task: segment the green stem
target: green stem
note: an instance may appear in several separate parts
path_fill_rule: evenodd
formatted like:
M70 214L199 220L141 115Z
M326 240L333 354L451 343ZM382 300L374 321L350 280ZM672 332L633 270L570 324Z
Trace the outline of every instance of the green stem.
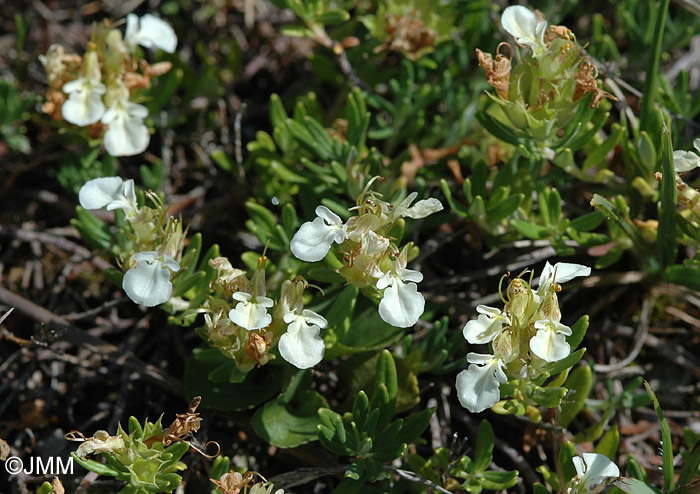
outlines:
M663 0L656 21L652 43L652 55L647 70L641 105L640 131L648 131L655 98L657 91L661 49L662 42L666 18L670 0Z

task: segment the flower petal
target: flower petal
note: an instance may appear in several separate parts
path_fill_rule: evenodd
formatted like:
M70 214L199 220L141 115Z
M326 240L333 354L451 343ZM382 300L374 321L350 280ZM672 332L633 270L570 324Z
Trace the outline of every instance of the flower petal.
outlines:
M468 369L457 375L456 386L459 401L463 406L475 414L495 405L500 400L500 383L499 379L503 374L502 369L497 378L496 370L500 368L503 364L499 359L491 358L491 363L481 366L474 364L470 365Z
M272 321L272 317L268 314L264 305L251 302L242 301L237 304L235 308L229 311L229 319L236 324L248 330L254 330L263 328L269 325Z
M100 209L108 205L121 192L123 181L119 176L112 177L103 177L90 180L83 185L79 192L79 204L85 209L89 210Z
M700 156L694 152L688 151L679 150L673 152L673 165L676 173L688 172L700 166Z
M63 89L69 96L68 100L63 103L61 111L64 119L70 123L80 126L85 126L90 125L100 120L105 111L105 107L102 101L101 95L105 93L106 89L104 85L98 81L91 81L81 78L70 82L64 85Z
M584 475L581 479L586 490L593 491L596 486L604 482L607 478L620 476L619 468L609 459L605 455L594 453L583 453L583 460L586 465L586 471Z
M345 228L342 224L341 219L324 206L320 206L315 209L318 217L311 222L303 223L291 240L291 251L298 258L304 261L311 262L319 261L324 258L330 249L333 242L342 243L345 237Z
M492 317L486 314L480 314L476 320L469 320L463 329L463 334L466 340L472 344L481 344L490 342L501 332L503 325L503 320L500 316Z
M301 316L297 316L296 320L289 325L286 333L283 334L279 341L278 348L282 357L296 367L302 369L310 368L317 364L322 360L325 350L325 345L323 340L319 335L321 328L314 324L310 325L306 323L305 318Z
M391 285L385 289L382 300L379 305L379 314L384 321L396 327L409 327L415 324L423 313L425 304L425 300L422 294L417 291L417 285L414 283L405 283L394 277Z
M169 53L173 53L177 46L177 37L173 29L168 23L157 17L150 14L146 14L139 19L135 14L127 14L127 26L125 34L125 43L131 52L137 44L149 48L159 48Z
M166 268L161 260L152 258L155 252L150 251L138 253L133 257L137 262L137 266L127 271L123 279L123 287L126 293L134 302L147 307L152 307L168 301L172 292L172 284L170 281L170 271ZM169 261L175 262L171 257Z
M102 122L110 125L104 135L104 143L106 151L113 156L131 156L142 153L148 146L150 139L150 135L148 129L143 123L143 118L139 116L143 114L143 110L147 111L144 106L131 103L118 102L105 113Z
M537 333L530 341L530 348L536 356L548 362L553 362L558 361L566 357L570 354L570 347L563 333L556 332L553 325L542 329L538 329Z
M538 22L535 14L524 6L509 6L503 12L501 19L501 24L504 29L515 38L520 45L531 47L536 55L544 48L544 44L543 37L546 26L546 22L542 21Z

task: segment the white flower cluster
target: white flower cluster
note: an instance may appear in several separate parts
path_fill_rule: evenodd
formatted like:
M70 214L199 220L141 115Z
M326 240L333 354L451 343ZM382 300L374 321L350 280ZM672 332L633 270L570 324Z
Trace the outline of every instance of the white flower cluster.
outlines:
M561 317L557 297L558 285L577 277L590 275L591 268L576 264L558 263L553 266L547 262L540 277L537 289L532 289L520 276L511 282L508 288L508 299L503 310L482 305L477 307L478 317L465 325L463 332L465 339L472 344L491 343L493 354L468 353L467 360L471 365L457 376L456 386L460 404L473 412L480 412L495 405L500 399L500 385L508 381L507 369L520 373L531 363L539 364L558 361L568 356L571 350L566 337L572 334L571 329L560 322Z
M221 256L209 261L210 266L217 269L217 276L211 285L216 290L205 306L205 319L210 343L237 361L239 369L246 370L254 365L263 365L269 361L268 350L277 341L280 356L298 368L303 369L312 367L321 361L325 352L325 344L319 332L328 326L325 318L310 310L304 308L302 298L307 283L302 279L286 280L282 283L278 303L268 296L265 280L264 257L260 259L260 265L249 281L244 271L233 268L229 260Z
M411 206L418 194L414 192L407 196L397 207L380 199L380 195L369 190L372 180L357 200L356 210L359 215L351 217L344 225L340 217L324 206L318 206L315 211L318 216L314 221L304 223L292 238L291 251L297 258L309 262L319 261L327 255L333 243L340 244L346 254L343 259L344 267L338 271L348 282L361 288L372 287L382 293L378 311L383 320L396 327L409 327L415 324L423 313L425 302L424 297L417 291L417 284L424 278L420 272L406 268L412 244L407 244L401 249L392 242L389 231L403 218L419 219L444 209L439 200L432 198L419 201Z
M130 299L137 303L148 307L152 307L166 302L170 299L172 291L171 275L179 271L180 266L173 256L177 253L167 247L173 243L164 242L154 250L136 252L130 258L134 261L126 265L136 263L134 267L128 269L123 278L123 288ZM123 181L119 176L93 179L84 184L79 191L79 202L84 209L91 210L104 208L109 211L119 209L124 211L126 218L137 229L140 223L146 222L150 227L154 227L151 221L152 217L150 209L146 208L139 209L136 199L133 179Z
M138 86L134 79L143 77L133 72L138 64L134 56L137 44L149 48L159 48L169 53L174 53L177 43L177 37L171 26L153 15L147 14L140 18L134 14L128 14L124 40L120 31L112 30L105 35L103 45L90 48L83 58L77 76L59 86L68 99L62 103L61 115L67 122L83 127L100 122L105 126L104 143L106 151L113 156L128 156L138 154L146 150L150 139L149 131L143 121L148 115L147 108L130 100L132 96L130 87ZM51 80L60 81L67 77L62 58L62 50L51 49L42 59ZM161 64L161 68L153 73L170 69L170 64Z

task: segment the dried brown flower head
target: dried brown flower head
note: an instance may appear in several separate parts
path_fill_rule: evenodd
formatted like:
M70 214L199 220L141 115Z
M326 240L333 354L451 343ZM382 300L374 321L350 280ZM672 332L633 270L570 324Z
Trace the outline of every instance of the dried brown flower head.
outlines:
M498 45L495 61L489 53L485 53L477 48L476 52L479 64L484 70L488 83L494 87L501 98L508 100L509 80L511 68L512 49L509 44L504 42ZM499 52L503 45L508 46L510 53L509 58Z

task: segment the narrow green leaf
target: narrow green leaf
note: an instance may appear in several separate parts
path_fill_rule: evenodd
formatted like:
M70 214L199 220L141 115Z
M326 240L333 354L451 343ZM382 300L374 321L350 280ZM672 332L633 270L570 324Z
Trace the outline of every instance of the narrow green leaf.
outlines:
M663 277L664 281L685 286L696 291L700 291L700 269L696 268L687 267L680 265L671 265L666 268Z
M646 71L640 115L640 131L649 131L650 119L652 118L653 106L657 93L658 80L660 72L659 68L664 30L670 0L661 0L661 4L654 13L656 17L652 45L649 51L651 54Z
M620 125L614 122L611 127L611 133L605 140L603 143L595 147L593 151L587 156L583 163L582 168L585 171L592 167L597 166L603 163L606 157L615 147L623 134L624 128Z
M665 131L662 137L662 178L660 194L658 235L658 246L660 263L662 268L665 268L673 263L676 256L677 243L676 242L676 223L675 219L677 207L677 191L673 161L673 152L670 133Z
M681 470L678 481L678 485L682 487L692 482L694 478L698 473L698 468L700 465L700 442L697 442L694 446L690 454L686 457L685 462Z
M491 463L493 457L494 439L494 432L488 421L482 420L479 427L476 443L474 457L474 464L475 472L479 473L485 471Z
M620 437L617 425L613 425L602 437L594 450L595 453L603 454L611 460L614 460L616 454L618 449Z
M562 427L567 428L575 417L583 408L586 399L591 391L593 383L592 372L591 368L586 363L574 369L566 381L564 385L569 391L562 403L561 408L561 414L559 423Z
M675 487L673 457L673 447L670 428L664 416L657 398L649 383L645 381L644 384L648 394L651 398L660 423L662 434L662 453L663 469L665 488L667 492L673 491Z

